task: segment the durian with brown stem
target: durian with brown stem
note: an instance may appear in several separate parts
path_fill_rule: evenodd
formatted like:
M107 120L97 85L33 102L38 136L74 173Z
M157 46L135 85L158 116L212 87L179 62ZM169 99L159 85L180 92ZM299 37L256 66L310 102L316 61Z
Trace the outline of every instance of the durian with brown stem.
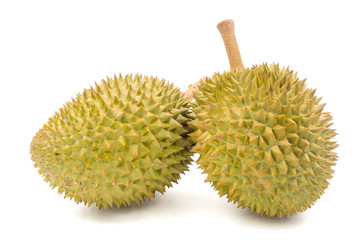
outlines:
M324 111L325 104L320 103L322 98L315 96L315 90L306 88L305 81L298 78L296 73L288 68L283 68L276 64L266 64L256 65L250 68L244 68L237 45L234 30L234 24L232 20L226 20L218 24L218 28L223 38L230 62L230 72L216 73L210 78L205 78L190 88L187 94L188 100L194 95L195 100L193 110L197 118L190 125L195 131L189 136L196 144L192 151L201 154L197 162L207 175L206 181L211 183L214 189L218 190L220 196L226 195L228 199L243 208L249 207L251 212L272 217L278 217L289 216L303 211L312 206L328 186L338 154L332 150L338 146L332 138L337 134L331 127L331 114Z
M94 203L100 208L119 207L133 203L139 205L142 200L154 198L156 192L164 193L166 187L171 187L188 168L191 158L190 148L192 144L187 138L190 131L187 122L193 119L190 113L189 105L181 91L172 84L154 77L125 75L106 79L100 84L85 90L70 102L66 103L38 132L31 143L31 156L39 172L53 188L58 187L58 192L78 203L83 202L89 206Z

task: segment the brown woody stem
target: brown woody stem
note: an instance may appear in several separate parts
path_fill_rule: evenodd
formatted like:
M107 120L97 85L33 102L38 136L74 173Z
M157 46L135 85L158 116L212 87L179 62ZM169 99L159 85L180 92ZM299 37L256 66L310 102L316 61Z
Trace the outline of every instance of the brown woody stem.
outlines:
M217 25L217 27L222 37L227 53L230 65L230 69L231 71L235 71L243 69L244 67L236 39L234 29L234 24L233 20L229 19L221 22ZM189 86L189 87L185 93L185 98L187 101L191 101L194 99L193 94L198 91L198 87L200 83L205 77L199 81L194 84Z
M232 71L236 71L241 69L244 68L240 53L236 39L234 29L234 24L233 20L229 19L221 22L217 25L217 27L223 39L224 43L227 53L230 65L230 70Z

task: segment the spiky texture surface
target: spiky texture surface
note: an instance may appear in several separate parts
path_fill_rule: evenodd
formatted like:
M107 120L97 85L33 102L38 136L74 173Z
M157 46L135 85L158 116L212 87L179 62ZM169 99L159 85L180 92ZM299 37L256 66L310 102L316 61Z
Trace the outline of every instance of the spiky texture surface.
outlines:
M221 196L226 195L230 201L237 203L239 207L249 207L251 211L261 215L282 217L291 215L309 208L320 196L326 188L333 172L332 168L338 156L332 151L337 145L332 139L336 134L330 127L331 115L327 112L323 112L324 104L319 104L320 99L314 96L315 90L305 88L305 80L300 81L294 72L276 65L269 65L264 64L236 72L227 72L223 74L216 74L202 81L199 88L199 92L195 94L196 103L194 109L197 118L191 125L196 131L189 136L196 144L192 151L200 153L200 157L197 162L207 175L206 181L211 182L213 187L218 190Z
M190 141L186 139L189 130L187 123L190 119L188 103L184 99L183 93L178 89L164 81L152 77L132 76L128 75L124 77L120 76L108 79L101 84L87 90L65 105L38 131L31 144L31 155L39 172L52 187L58 187L59 193L64 193L65 197L73 198L77 203L81 202L90 205L94 203L100 208L128 205L132 202L138 204L146 198L152 199L156 191L162 193L180 178L180 174L187 170L187 165L191 162Z

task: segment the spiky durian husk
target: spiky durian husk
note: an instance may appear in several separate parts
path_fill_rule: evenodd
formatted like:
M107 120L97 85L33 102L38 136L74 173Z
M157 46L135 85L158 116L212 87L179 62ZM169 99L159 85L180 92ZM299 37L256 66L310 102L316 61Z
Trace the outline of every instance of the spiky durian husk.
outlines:
M219 191L220 196L227 195L228 199L243 208L249 207L251 211L261 215L282 217L291 215L309 208L320 196L326 188L333 172L332 168L338 156L332 151L337 145L332 139L336 134L329 123L332 118L328 112L323 112L324 104L319 104L321 99L314 96L315 90L305 88L305 80L299 80L297 74L287 68L279 68L279 65L271 65L263 64L236 72L226 72L222 74L216 74L202 81L199 88L199 92L195 94L196 103L193 110L197 117L190 126L197 130L189 136L196 144L193 151L201 154L197 162L207 175L206 181L211 182L213 187Z
M187 170L191 160L190 141L186 139L189 132L187 123L190 119L188 103L184 99L183 92L163 80L151 77L133 76L128 75L124 77L120 76L101 81L103 84L91 88L78 95L76 99L63 106L38 132L31 143L31 155L39 172L52 187L58 187L59 193L64 193L65 197L73 198L77 203L81 202L90 205L94 203L100 208L128 205L132 202L138 204L146 198L152 199L156 191L162 193L180 178L180 174Z

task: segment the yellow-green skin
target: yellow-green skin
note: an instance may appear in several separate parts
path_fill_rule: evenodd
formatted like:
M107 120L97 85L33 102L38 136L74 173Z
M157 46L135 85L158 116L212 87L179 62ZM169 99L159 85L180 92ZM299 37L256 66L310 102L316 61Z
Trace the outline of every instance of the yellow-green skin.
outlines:
M180 90L164 81L152 77L132 76L128 75L124 77L121 76L103 80L101 85L89 89L78 95L76 99L62 107L38 132L31 143L31 156L39 172L52 187L58 187L58 191L78 203L83 202L89 206L94 203L100 208L128 205L132 202L138 204L146 198L150 199L154 197L155 192L165 193L165 187L169 187L180 178L180 174L187 170L190 162L192 153L190 152L191 142L187 139L189 131L187 123L191 119L188 104Z
M234 72L227 72L215 75L202 81L199 88L199 92L195 93L196 102L193 110L197 117L191 125L196 131L189 136L196 144L192 151L200 153L200 157L197 162L207 175L206 181L211 182L213 187L218 191L221 196L226 195L228 199L243 208L249 207L251 211L261 215L282 217L289 216L307 209L317 200L327 187L333 172L332 168L338 156L332 151L337 145L332 139L336 134L333 129L329 129L331 117L329 113L323 112L324 104L319 104L320 99L314 96L315 90L305 88L305 80L299 80L295 73L278 65L269 65L264 64Z

